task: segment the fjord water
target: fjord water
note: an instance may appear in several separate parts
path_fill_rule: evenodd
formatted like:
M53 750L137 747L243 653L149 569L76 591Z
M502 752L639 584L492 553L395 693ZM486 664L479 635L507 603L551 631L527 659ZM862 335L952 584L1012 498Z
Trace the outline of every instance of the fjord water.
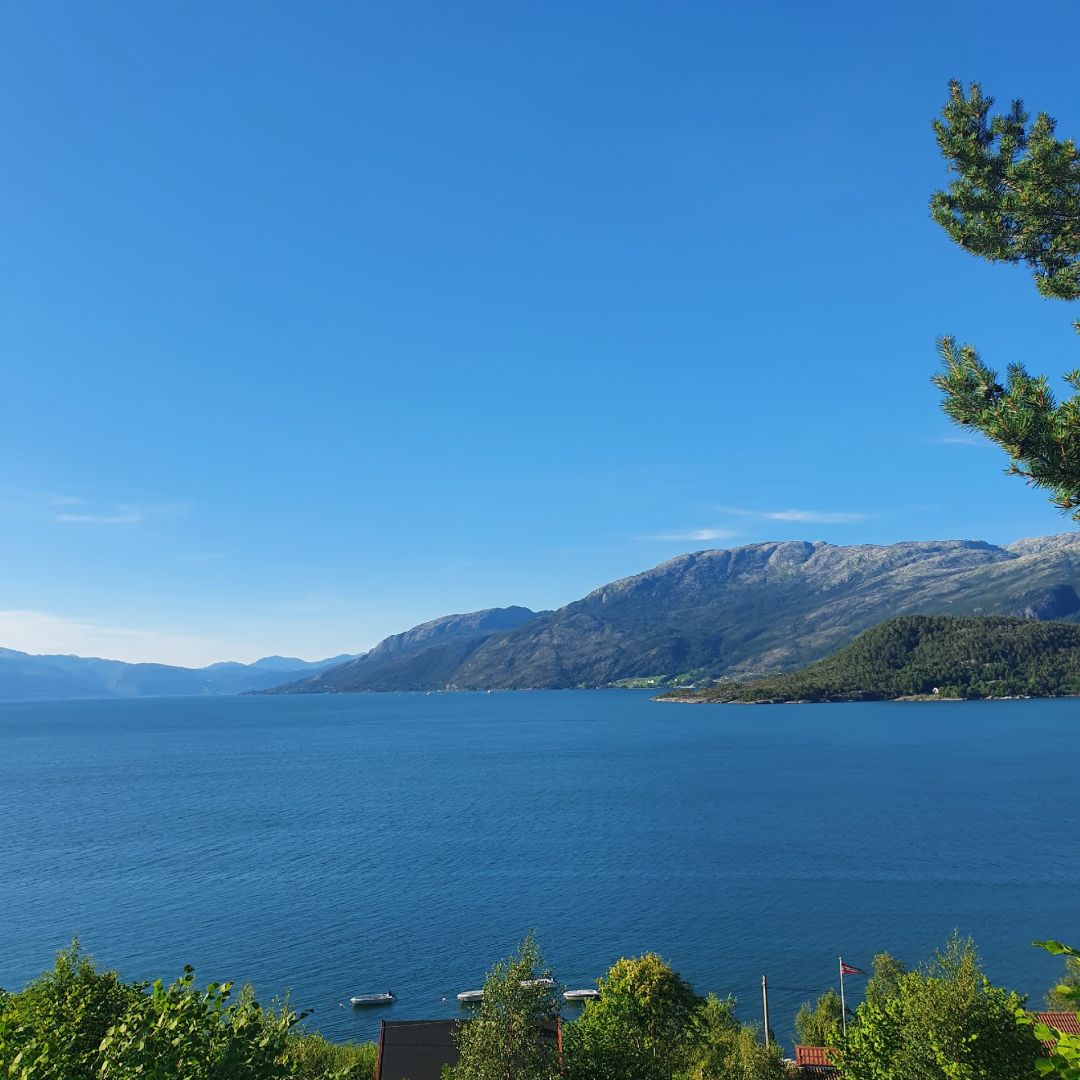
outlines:
M620 956L658 950L701 991L736 992L747 1017L757 1016L762 972L769 974L772 1024L786 1038L798 1003L836 982L837 955L865 968L879 950L919 962L955 928L976 938L991 978L1041 998L1061 966L1028 944L1036 937L1080 941L1080 844L1077 831L1078 704L1071 700L748 707L664 705L634 691L183 699L0 705L0 986L17 989L51 963L52 953L77 933L90 953L128 979L173 978L190 962L199 978L253 982L263 1000L291 989L293 1007L315 1009L308 1023L334 1038L375 1038L379 1019L459 1016L455 993L480 986L486 969L534 929L555 975L569 986L589 986ZM339 1007L350 995L388 990L399 995L394 1006L367 1012Z

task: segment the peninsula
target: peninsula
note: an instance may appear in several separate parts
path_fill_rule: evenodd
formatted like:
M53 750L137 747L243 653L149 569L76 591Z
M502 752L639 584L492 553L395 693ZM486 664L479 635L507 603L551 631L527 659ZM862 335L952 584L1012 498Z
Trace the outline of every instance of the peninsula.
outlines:
M978 699L1012 697L1054 697L1080 694L1080 625L1020 618L935 616L897 617L867 631L833 655L801 669L747 681L727 681L706 689L666 693L657 700L686 702L745 703L824 702L913 699Z

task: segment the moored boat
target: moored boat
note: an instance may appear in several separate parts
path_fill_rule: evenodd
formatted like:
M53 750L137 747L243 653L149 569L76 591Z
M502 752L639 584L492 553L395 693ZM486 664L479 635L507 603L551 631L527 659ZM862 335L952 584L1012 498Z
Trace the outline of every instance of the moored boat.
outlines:
M600 997L599 990L585 988L584 989L570 990L565 991L563 995L564 999L568 1002L583 1003L586 1001L595 1000Z
M350 1004L355 1007L381 1005L390 1004L395 1000L395 996L390 990L384 993L361 995L350 997Z
M457 995L457 1000L463 1004L468 1004L477 1003L483 1000L484 991L481 989L462 992Z

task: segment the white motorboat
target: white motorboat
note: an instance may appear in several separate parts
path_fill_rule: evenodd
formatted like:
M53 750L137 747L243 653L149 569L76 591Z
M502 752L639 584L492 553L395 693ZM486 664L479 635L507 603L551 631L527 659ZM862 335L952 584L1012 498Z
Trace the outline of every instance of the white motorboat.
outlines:
M583 1003L587 1001L599 999L600 995L599 990L586 988L584 989L568 990L564 992L563 997L568 1002Z
M388 991L384 993L363 995L354 996L350 998L351 1005L355 1007L382 1005L393 1003L395 996L392 992Z
M482 1001L485 992L481 989L462 992L457 995L457 1000L463 1004L474 1004ZM519 985L526 988L537 987L552 988L557 985L553 978L546 977L520 981Z

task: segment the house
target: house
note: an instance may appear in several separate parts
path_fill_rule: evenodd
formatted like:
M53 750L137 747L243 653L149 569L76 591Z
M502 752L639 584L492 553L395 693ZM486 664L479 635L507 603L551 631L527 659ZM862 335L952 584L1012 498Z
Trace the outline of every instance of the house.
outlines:
M839 1072L829 1059L834 1051L830 1048L797 1045L795 1062L799 1069L800 1076L817 1080L821 1078L839 1078Z
M380 1029L376 1075L376 1080L441 1080L442 1065L456 1065L459 1053L453 1037L461 1022L457 1020L414 1020L410 1021L382 1021Z
M463 1020L413 1020L409 1021L382 1021L380 1029L375 1080L441 1080L443 1065L454 1066L459 1061L455 1035ZM553 1026L542 1028L541 1037L555 1042L561 1055L561 1025L557 1017Z
M1043 1024L1064 1034L1080 1036L1080 1015L1066 1011L1043 1011L1028 1013L1035 1022ZM1042 1045L1049 1053L1053 1048L1053 1043L1047 1042Z

